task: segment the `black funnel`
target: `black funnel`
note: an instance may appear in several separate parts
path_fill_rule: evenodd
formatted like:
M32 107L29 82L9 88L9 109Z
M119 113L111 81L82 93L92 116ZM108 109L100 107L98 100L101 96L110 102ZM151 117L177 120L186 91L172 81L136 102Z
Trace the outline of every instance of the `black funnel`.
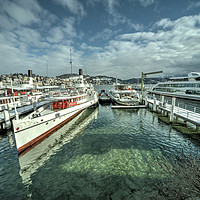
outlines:
M79 75L83 75L83 73L82 69L79 69Z

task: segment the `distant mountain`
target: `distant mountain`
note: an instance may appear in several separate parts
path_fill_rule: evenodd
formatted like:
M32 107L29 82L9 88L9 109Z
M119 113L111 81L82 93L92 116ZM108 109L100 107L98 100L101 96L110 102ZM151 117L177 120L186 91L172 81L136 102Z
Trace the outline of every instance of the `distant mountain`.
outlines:
M168 81L170 76L166 76L164 77L154 77L148 78L146 77L144 81L145 84L154 84L158 82ZM116 77L112 77L103 75L99 75L95 76L84 75L84 77L88 77L90 80L99 79L110 79L110 81L114 83L115 81L116 83ZM133 84L137 84L137 83L141 84L141 78L133 78L124 80L117 78L117 82L120 83ZM72 74L63 74L55 77L57 78L66 79L64 78L69 78L74 76L78 76L79 75L74 73Z
M64 74L56 76L56 78L59 78L63 79L72 77L77 76L79 75L75 73L71 73L73 74Z

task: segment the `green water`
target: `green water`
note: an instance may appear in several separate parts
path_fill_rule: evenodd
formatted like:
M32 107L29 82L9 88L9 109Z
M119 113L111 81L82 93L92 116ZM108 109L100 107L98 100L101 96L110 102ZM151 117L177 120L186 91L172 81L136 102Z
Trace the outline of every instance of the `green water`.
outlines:
M110 199L114 200L127 199L169 199L164 195L160 194L156 186L160 182L169 178L166 168L170 168L171 164L164 158L162 149L168 155L173 155L181 151L183 147L195 152L198 147L193 141L174 130L164 123L159 121L157 115L145 109L133 110L112 110L110 106L101 106L96 109L89 109L54 134L44 142L39 145L23 158L18 159L15 152L17 147L10 147L6 142L7 136L1 140L1 154L8 153L9 164L13 170L9 170L6 164L2 165L1 177L3 177L1 184L1 194L2 199L10 199L11 197L15 199L82 199L86 200L101 199ZM5 163L5 159L2 155L1 160ZM10 184L5 184L7 178Z

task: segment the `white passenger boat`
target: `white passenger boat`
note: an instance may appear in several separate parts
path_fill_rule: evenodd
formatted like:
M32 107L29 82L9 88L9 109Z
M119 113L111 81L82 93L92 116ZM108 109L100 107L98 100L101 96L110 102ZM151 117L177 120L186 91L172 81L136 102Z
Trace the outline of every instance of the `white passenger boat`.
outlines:
M103 89L104 90L101 90L98 96L99 96L99 103L103 103L101 104L106 103L110 103L111 102L111 98L109 92L107 92L107 91Z
M152 94L165 96L181 98L191 100L200 100L200 73L198 72L190 72L187 77L178 77L170 78L169 81L165 82L161 82L156 84L152 89L148 90L148 94Z
M135 91L137 90L131 89L133 88L129 85L125 84L115 84L114 86L114 90L110 91L110 96L113 102L117 104L129 106L127 105L138 105L139 103L139 94Z
M66 95L52 96L45 99L48 100L52 103L47 107L42 107L35 111L30 114L22 119L16 119L12 121L18 154L22 155L28 151L62 126L84 110L89 107L98 104L98 98L97 93L92 89L85 86L89 85L85 85L84 89L76 95L70 94ZM83 85L83 75L79 75L82 81L82 87Z

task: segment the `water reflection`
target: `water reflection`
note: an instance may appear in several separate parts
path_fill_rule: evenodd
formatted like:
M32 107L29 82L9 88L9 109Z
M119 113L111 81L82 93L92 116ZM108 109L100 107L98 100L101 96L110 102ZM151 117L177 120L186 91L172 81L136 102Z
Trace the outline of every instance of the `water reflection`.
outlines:
M13 137L14 137L12 133L13 132L8 132L8 135L6 136L1 137L0 142L0 199L26 199L27 190L26 189L22 183L22 179L20 175L19 174L20 167L18 161L18 155Z
M28 185L32 183L31 176L34 173L49 160L51 156L56 154L65 144L70 142L81 133L88 124L93 120L97 118L98 114L98 108L94 109L89 109L83 112L77 116L63 127L42 142L27 153L21 157L19 157L20 170L20 174L22 178L25 185Z
M41 199L146 199L154 199L159 194L154 186L168 177L164 166L171 167L167 160L163 157L163 150L169 156L179 154L183 148L195 152L199 147L193 144L189 147L188 143L191 139L184 136L163 122L158 120L157 114L153 114L148 110L141 109L137 110L113 110L108 106L100 106L99 109L94 109L88 110L77 117L61 129L53 134L39 145L23 156L18 159L17 151L11 137L3 137L0 141L0 159L1 163L0 168L0 199Z
M164 167L171 164L164 162L160 148L163 144L168 149L172 148L176 143L172 143L168 139L168 129L164 124L158 125L156 117L152 117L152 114L143 110L113 110L109 107L104 106L99 109L99 117L94 123L90 123L80 136L64 146L56 155L51 157L47 163L31 176L32 182L30 189L34 199L40 198L44 198L51 195L51 199L63 198L70 199L111 199L146 198L146 199L155 197L157 194L153 186L160 181L168 177ZM173 136L178 138L179 136Z

